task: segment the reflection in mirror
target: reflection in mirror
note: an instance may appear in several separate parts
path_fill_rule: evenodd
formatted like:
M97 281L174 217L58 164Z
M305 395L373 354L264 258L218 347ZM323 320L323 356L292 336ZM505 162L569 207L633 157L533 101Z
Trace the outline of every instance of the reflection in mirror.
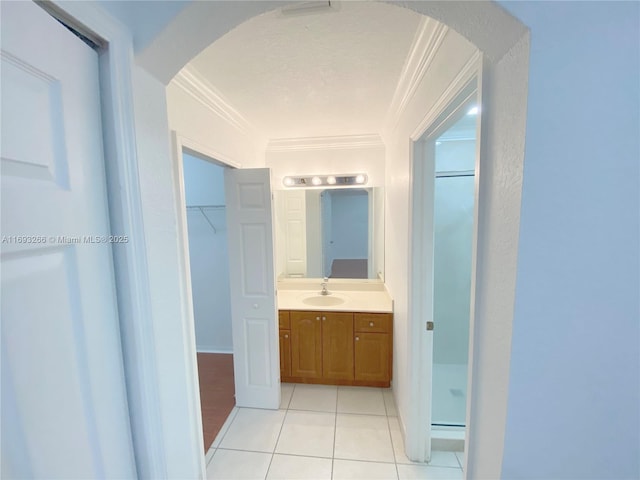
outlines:
M344 189L315 189L276 191L276 250L278 276L284 278L319 278L384 279L384 216L382 188L348 188Z

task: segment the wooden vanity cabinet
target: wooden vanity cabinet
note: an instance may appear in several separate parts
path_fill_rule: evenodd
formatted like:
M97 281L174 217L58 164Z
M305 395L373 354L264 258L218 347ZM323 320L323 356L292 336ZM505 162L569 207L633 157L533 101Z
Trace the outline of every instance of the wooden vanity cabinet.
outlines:
M280 329L281 381L288 382L389 387L391 378L392 353L392 313L367 313L304 311L279 311Z
M291 342L290 319L289 311L279 311L279 334L280 356L280 370L281 378L290 377L291 375Z

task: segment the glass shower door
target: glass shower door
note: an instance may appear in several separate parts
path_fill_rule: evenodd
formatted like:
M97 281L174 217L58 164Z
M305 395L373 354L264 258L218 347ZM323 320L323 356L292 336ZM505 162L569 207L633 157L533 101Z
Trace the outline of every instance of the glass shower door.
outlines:
M472 248L474 225L476 139L476 108L470 108L460 119L435 140L434 238L434 261L433 310L435 325L433 342L432 405L432 425L455 426L465 426L466 402L472 263Z
M474 175L449 173L446 176L436 176L435 184L434 249L434 318L437 326L434 330L432 425L465 426L469 330L471 266L474 202Z

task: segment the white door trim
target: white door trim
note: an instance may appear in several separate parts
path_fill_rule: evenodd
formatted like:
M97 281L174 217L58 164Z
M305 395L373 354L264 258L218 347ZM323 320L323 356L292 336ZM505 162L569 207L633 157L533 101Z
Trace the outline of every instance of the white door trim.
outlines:
M203 446L199 450L202 478L206 478L206 470L203 439L202 434L202 418L199 391L199 381L197 373L197 352L195 336L195 322L193 310L193 301L191 280L186 200L184 178L184 166L183 151L187 150L195 153L219 164L238 169L242 164L233 161L227 157L173 130L171 132L173 155L173 181L177 224L177 237L179 252L179 268L184 274L179 277L181 304L183 309L182 318L183 337L185 341L184 350L188 365L186 382L191 398L190 409L186 414L185 421L190 422L190 433L195 444Z
M435 127L435 122L465 87L474 77L478 77L478 95L480 101L482 69L482 54L478 51L469 60L443 94L423 118L411 136L410 211L411 225L409 270L409 340L408 367L409 405L405 436L405 447L407 456L414 461L429 461L431 446L430 430L431 412L431 372L427 365L426 352L432 352L433 334L426 331L425 318L432 313L432 305L425 302L421 289L428 275L433 275L431 264L431 256L421 241L426 237L425 231L432 231L432 225L428 225L422 210L429 190L424 180L430 177L433 182L433 175L429 176L424 162L415 160L427 156L426 145L421 140L425 133ZM472 373L474 326L477 231L478 206L479 158L479 140L476 152L475 220L473 237L470 330L467 400L466 439L471 432L470 406L473 384Z

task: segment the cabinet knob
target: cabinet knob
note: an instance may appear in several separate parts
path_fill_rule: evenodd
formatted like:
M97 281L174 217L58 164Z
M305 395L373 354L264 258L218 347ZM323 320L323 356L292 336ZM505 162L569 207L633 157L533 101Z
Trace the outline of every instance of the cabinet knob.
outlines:
M356 341L359 341L360 339L357 335L355 338Z
M290 335L286 334L285 333L284 338L289 338L289 336Z
M317 318L316 316L316 320L320 320L320 319L319 315Z
M323 315L322 320L325 321L326 319L325 315L324 317Z
M370 323L369 321L369 326L372 327L374 326L374 322L372 320Z

